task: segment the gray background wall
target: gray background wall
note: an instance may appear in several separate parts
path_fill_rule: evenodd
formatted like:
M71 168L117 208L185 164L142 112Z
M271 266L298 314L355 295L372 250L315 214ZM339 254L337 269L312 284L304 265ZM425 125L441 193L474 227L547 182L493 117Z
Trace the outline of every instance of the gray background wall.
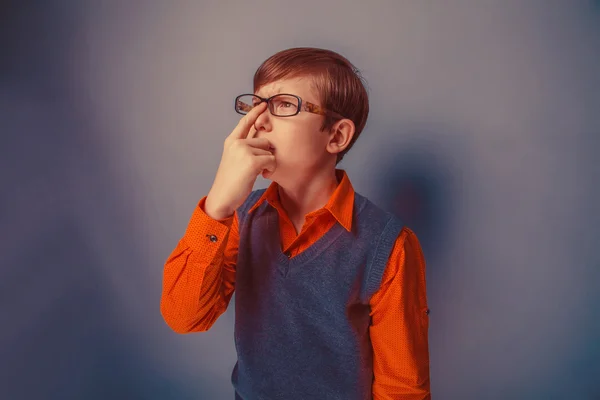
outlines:
M234 95L251 90L251 76L262 61L278 50L296 46L326 47L344 54L361 70L369 84L372 111L363 137L342 163L357 190L385 208L400 214L421 238L428 263L428 294L431 310L430 340L432 389L435 399L600 399L600 258L598 254L600 183L600 3L591 0L453 1L265 1L158 1L2 2L0 75L1 195L0 202L0 399L232 399L230 373L235 361L232 308L206 333L183 336L171 332L159 316L162 264L181 236L197 200L208 192L218 165L223 140L238 121L232 106ZM260 177L256 189L269 184Z

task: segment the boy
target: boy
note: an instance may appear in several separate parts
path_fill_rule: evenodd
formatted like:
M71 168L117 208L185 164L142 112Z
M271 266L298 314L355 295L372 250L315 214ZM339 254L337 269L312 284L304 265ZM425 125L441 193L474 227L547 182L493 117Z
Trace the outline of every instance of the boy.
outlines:
M417 236L390 213L385 212L354 191L346 172L335 167L356 141L365 126L369 111L368 96L358 72L348 60L333 51L311 48L293 48L274 54L259 67L254 76L254 93L236 97L235 111L245 115L225 141L221 162L208 195L199 201L184 236L165 263L161 310L166 323L177 333L207 331L226 309L236 289L234 336L238 359L231 375L237 399L344 399L430 399L428 339L428 313L425 282L425 264ZM267 189L251 191L259 174L273 182Z

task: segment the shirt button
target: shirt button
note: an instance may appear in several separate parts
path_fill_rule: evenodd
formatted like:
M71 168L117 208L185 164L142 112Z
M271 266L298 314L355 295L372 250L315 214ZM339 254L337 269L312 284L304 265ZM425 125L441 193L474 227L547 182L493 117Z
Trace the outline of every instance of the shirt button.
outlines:
M430 309L429 308L425 310L427 311L425 311L426 315L429 315L430 313Z
M211 242L217 242L218 240L217 236L212 234L208 235L207 236Z
M291 254L288 250L286 253L285 251L285 256L289 258L291 257Z

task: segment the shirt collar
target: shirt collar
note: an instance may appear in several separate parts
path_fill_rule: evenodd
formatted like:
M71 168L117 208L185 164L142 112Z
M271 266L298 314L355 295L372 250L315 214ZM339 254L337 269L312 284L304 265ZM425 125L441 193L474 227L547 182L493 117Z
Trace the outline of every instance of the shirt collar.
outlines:
M345 171L337 168L335 171L339 183L334 192L323 209L327 210L347 231L351 232L352 223L354 200L355 193L352 185ZM276 182L272 182L259 199L248 212L251 213L265 201L278 210L283 211L279 198L278 185Z

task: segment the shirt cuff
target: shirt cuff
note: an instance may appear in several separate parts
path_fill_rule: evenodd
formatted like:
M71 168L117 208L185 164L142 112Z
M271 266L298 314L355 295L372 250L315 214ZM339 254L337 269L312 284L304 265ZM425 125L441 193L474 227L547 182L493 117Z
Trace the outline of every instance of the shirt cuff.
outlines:
M207 196L204 196L199 202L193 213L183 238L185 242L192 250L199 251L216 252L226 241L227 235L235 217L235 215L222 220L216 220L207 215L204 210L204 207Z

